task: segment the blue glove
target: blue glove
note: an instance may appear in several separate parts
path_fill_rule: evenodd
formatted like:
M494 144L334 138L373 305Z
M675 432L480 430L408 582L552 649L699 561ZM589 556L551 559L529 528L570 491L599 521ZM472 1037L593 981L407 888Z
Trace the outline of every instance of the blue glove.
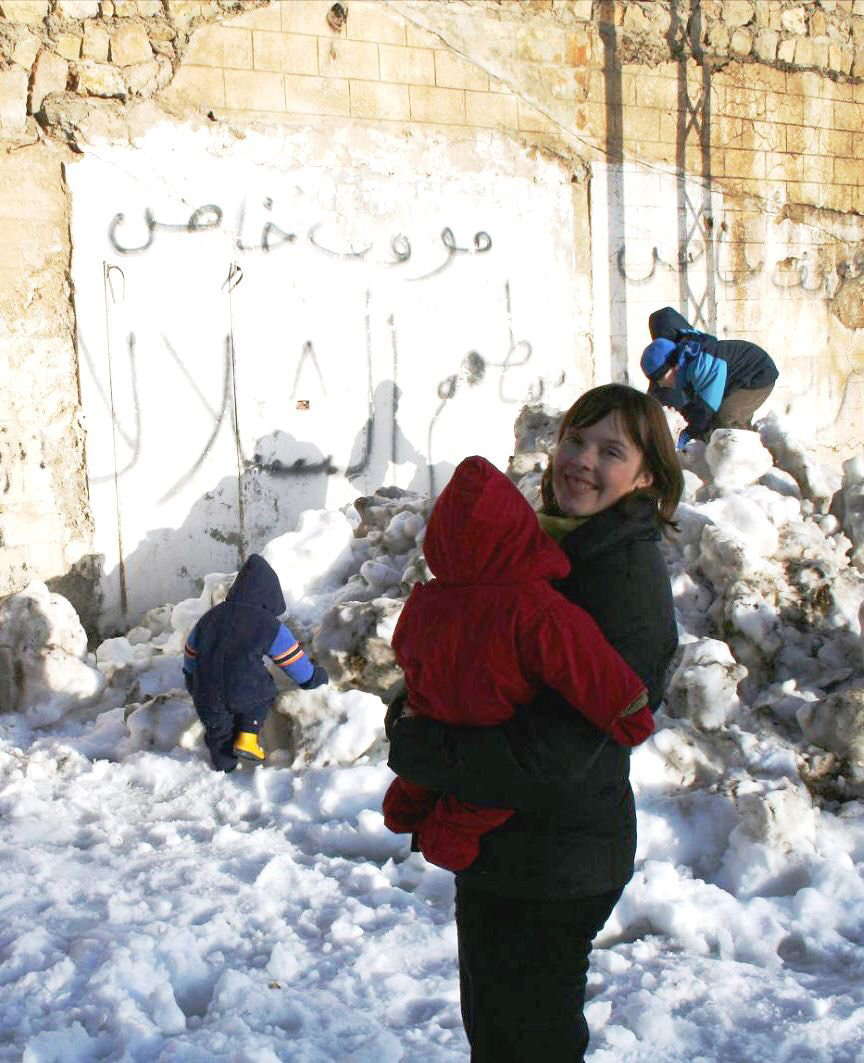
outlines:
M193 678L192 674L184 669L183 672L185 686L187 691L190 695L194 695L194 689Z
M300 688L306 690L310 690L329 683L329 676L327 672L323 667L315 665L313 673L307 681L299 684Z
M681 450L685 449L686 445L691 441L692 437L686 429L683 429L679 434L676 445L676 450Z

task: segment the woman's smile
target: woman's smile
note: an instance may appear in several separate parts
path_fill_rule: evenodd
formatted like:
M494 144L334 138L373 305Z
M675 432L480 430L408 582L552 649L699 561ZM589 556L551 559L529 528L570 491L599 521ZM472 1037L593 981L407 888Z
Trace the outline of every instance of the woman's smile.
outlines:
M608 508L632 491L651 485L651 475L643 470L643 455L621 425L617 412L612 412L593 425L570 428L558 445L553 460L552 480L555 497L562 512L571 516L591 516Z

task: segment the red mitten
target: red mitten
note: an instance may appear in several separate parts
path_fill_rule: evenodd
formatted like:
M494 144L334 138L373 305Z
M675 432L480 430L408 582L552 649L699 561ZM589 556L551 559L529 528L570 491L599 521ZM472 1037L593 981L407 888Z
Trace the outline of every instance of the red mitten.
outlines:
M654 730L654 720L652 712L646 705L633 714L618 718L613 722L610 732L613 739L620 744L632 747L640 744L650 737Z
M438 799L439 793L397 777L390 785L383 799L382 808L386 828L395 833L412 833L419 830L423 823L433 810Z

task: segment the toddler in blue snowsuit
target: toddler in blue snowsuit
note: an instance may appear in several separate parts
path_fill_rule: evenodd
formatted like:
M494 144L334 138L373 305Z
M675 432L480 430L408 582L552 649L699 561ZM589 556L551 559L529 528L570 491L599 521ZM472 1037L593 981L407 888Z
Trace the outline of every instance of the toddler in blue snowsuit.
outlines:
M205 738L214 768L225 772L234 771L239 758L261 763L266 758L257 738L276 693L276 686L262 659L267 655L304 690L328 683L327 671L311 662L291 632L278 619L286 607L277 575L261 555L251 554L236 576L224 602L211 608L199 619L188 636L184 650L184 679L205 730Z

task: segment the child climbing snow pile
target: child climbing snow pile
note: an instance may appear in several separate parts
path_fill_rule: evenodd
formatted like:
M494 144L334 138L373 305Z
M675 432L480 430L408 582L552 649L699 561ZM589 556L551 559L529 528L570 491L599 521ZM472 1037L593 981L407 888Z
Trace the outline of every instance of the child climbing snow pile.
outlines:
M653 733L653 720L642 681L606 640L588 613L571 603L548 582L568 576L571 561L539 525L536 514L514 484L486 460L477 456L464 459L436 502L427 527L423 550L434 579L413 589L401 613L391 643L404 674L411 712L444 722L465 725L493 725L512 717L516 707L530 705L544 685L554 689L601 731L623 745L634 746ZM480 836L507 821L513 811L472 805L434 792L400 777L393 781L384 798L385 823L393 832L419 832L419 847L428 861L455 871L468 867L478 855Z
M236 768L239 758L260 763L266 758L257 738L277 692L263 659L267 656L302 688L308 690L328 683L327 671L311 662L289 629L278 621L286 607L277 575L261 555L251 554L236 576L224 602L213 607L198 620L187 638L184 653L184 679L205 730L205 738L214 768L228 773Z

